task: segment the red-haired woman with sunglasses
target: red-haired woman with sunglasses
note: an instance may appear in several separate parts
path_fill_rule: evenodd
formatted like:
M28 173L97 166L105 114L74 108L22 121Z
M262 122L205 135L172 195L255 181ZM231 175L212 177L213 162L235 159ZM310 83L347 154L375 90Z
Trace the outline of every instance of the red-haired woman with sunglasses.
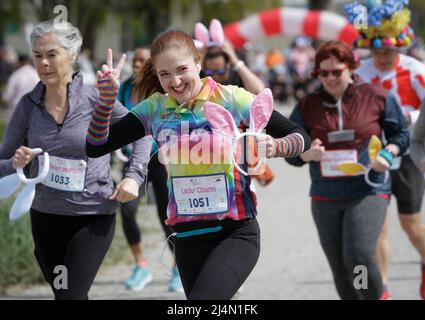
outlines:
M387 91L380 87L364 83L353 76L353 70L359 65L350 47L339 41L329 41L321 46L316 54L313 76L318 77L321 83L320 88L300 101L293 111L290 119L305 128L310 135L313 142L310 150L298 157L286 160L292 165L299 166L309 163L311 179L310 195L312 200L312 212L322 247L326 255L332 271L337 291L341 299L380 299L382 295L382 282L380 273L374 259L377 240L383 225L391 191L391 183L386 172L397 155L405 151L409 143L409 137L401 110L395 98ZM368 148L372 135L380 137L385 134L387 143L374 161L370 159ZM347 162L361 163L363 167L372 169L366 174L352 175L339 169L339 164Z

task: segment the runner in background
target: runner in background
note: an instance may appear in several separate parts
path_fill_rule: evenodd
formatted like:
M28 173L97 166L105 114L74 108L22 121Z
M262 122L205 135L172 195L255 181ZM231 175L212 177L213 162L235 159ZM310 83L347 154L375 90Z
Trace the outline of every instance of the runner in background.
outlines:
M302 99L292 112L290 119L305 128L312 138L312 148L298 157L286 159L291 164L299 167L309 162L311 181L310 193L313 217L318 231L321 244L330 265L337 291L342 300L376 300L382 298L383 291L381 275L375 260L376 244L385 219L391 187L388 170L397 155L405 151L409 142L409 137L400 108L392 95L379 87L364 83L352 75L358 64L350 47L341 41L328 41L319 48L316 55L313 76L320 78L321 86L318 90ZM367 287L355 288L355 279L358 266L364 266L367 271ZM388 142L380 152L374 147L370 147L374 135L379 137L384 132ZM375 151L373 157L371 149ZM346 167L341 168L343 163Z
M6 123L8 122L22 96L32 90L37 83L39 82L39 78L35 69L27 55L18 55L18 64L17 69L10 76L8 80L4 91L2 95L2 98L8 107L6 114Z
M382 4L367 2L369 13L373 10L377 14L369 16L369 28L360 30L360 38L355 41L354 46L361 48L371 48L372 57L362 61L356 72L363 80L369 83L382 85L385 89L390 90L403 110L409 129L412 129L419 115L421 103L425 97L425 65L417 60L401 53L401 49L408 47L414 37L412 28L409 26L410 12L407 6L408 1L402 0L396 0L391 2L387 1ZM400 224L412 244L419 253L421 261L420 267L422 278L420 285L420 296L425 300L425 280L423 266L425 262L425 228L421 221L420 214L425 184L423 176L420 171L414 164L408 152L400 156L391 170L392 182L392 191L397 201ZM388 282L389 278L390 246L388 236L389 214L388 215L378 242L377 251L377 257L384 283L385 296L389 298ZM354 23L357 2L347 6L348 21Z
M136 291L140 291L153 280L152 273L143 254L142 243L142 235L136 219L140 201L144 194L148 185L142 184L139 191L139 196L137 199L127 202L121 204L121 210L124 233L131 250L135 263L132 274L126 282L124 287ZM144 146L142 153L143 159L142 164L144 173L147 177L146 183L151 182L153 185L157 209L158 217L167 239L172 233L172 229L165 224L168 200L167 193L167 175L165 167L159 162L157 153L158 149L152 137L148 136L141 139ZM117 99L130 111L138 102L137 93L133 89L136 78L140 73L144 64L150 57L150 52L149 48L136 48L134 51L133 64L133 75L120 86ZM183 292L183 289L177 267L174 265L172 272L172 276L168 285L169 292ZM122 148L123 152L128 157L131 153L131 145ZM173 251L173 238L168 243L171 251ZM129 163L126 163L123 168L123 177L128 167Z

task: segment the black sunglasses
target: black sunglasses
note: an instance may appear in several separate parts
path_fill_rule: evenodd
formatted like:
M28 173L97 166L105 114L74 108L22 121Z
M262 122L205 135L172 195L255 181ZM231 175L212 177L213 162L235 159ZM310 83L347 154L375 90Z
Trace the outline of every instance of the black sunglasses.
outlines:
M347 66L343 67L345 68L339 69L330 69L332 70L320 69L319 71L319 75L324 78L328 77L330 73L331 74L338 79L342 74L345 69L347 69Z
M222 69L217 69L215 70L211 69L207 69L203 70L204 75L207 76L220 75L220 76L225 74L227 71L227 69L225 68L220 68Z

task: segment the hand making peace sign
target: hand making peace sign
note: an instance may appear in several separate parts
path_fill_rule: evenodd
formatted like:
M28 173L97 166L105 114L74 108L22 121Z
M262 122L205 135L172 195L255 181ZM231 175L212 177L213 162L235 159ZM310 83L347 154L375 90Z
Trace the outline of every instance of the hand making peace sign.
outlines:
M122 69L126 59L126 54L122 54L118 64L114 69L113 66L113 54L112 49L109 48L107 51L107 65L103 64L100 71L97 72L97 78L98 80L103 79L110 79L114 87L117 88L119 87L119 81L120 73Z

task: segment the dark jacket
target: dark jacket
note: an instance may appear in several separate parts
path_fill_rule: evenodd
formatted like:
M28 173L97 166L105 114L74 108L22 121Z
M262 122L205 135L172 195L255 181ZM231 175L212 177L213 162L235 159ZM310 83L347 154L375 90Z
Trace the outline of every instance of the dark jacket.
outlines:
M368 144L372 135L380 137L384 135L387 142L397 145L402 153L409 147L409 133L406 127L403 113L394 96L388 91L378 86L362 83L357 79L353 84L349 85L342 98L343 129L354 129L355 136L353 141L331 143L328 139L328 132L339 130L338 119L338 112L335 99L322 88L302 99L292 112L290 119L303 127L309 133L311 140L320 139L326 150L356 149L358 153L358 162L367 165L370 161L367 149ZM311 184L310 195L314 197L336 200L352 199L374 194L391 194L391 179L380 187L374 188L365 183L364 176L327 178L322 177L320 163L313 161L309 163L310 167ZM305 164L300 157L287 159L288 163L297 166L301 166Z

